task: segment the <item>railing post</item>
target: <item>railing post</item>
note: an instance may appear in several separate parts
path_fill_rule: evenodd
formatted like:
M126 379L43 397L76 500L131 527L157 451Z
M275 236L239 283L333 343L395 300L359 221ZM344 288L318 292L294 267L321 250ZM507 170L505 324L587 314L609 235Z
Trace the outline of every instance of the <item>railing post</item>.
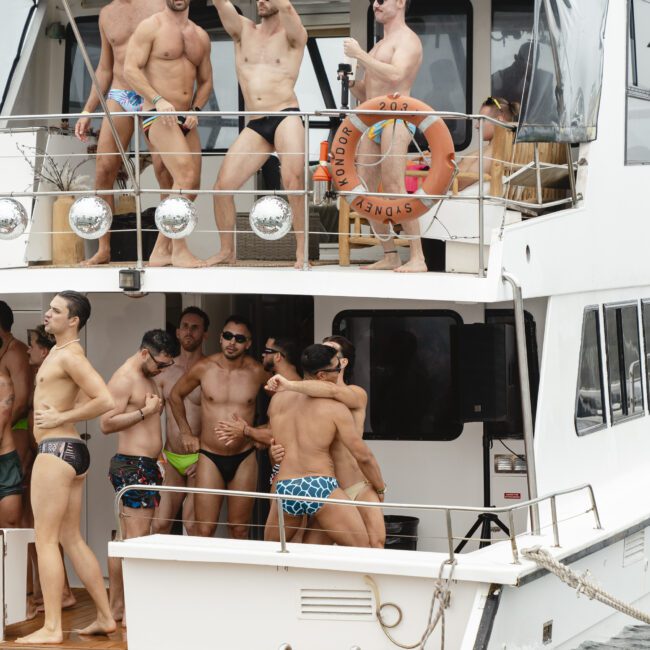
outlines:
M552 495L550 500L552 517L552 523L554 542L554 546L560 548L559 531L558 522L557 518L556 497L555 495Z
M534 163L535 167L536 187L537 201L538 205L543 205L542 188L542 184L540 163L539 152L539 146L536 141L534 144Z
M282 497L279 497L277 501L278 507L278 521L280 541L281 548L280 549L280 553L288 553L287 546L286 537L286 533L284 520L283 503Z
M483 141L484 125L483 116L479 116L479 170L478 174L479 182L479 222L478 226L479 238L479 266L478 275L481 279L485 277L484 245L485 243L484 220L484 147Z
M302 270L306 271L310 270L309 257L309 208L310 204L308 191L310 174L309 163L309 134L310 122L309 115L306 113L304 126L305 130L305 138L304 145L305 149L304 170L304 230L303 234L304 238L304 248L303 252L304 256L303 266Z
M447 532L448 540L449 560L453 561L455 556L454 555L453 535L452 528L451 511L448 509L445 510Z
M593 490L593 488L589 483L588 487L592 508L596 522L596 529L602 529L602 527L596 502L595 497Z
M142 224L141 213L140 171L140 125L138 115L133 115L134 125L134 146L135 160L134 164L136 184L134 188L135 198L136 222L137 268L142 270L143 266Z
M519 564L519 558L517 545L516 540L515 526L514 517L514 512L512 509L508 511L509 529L509 536L513 555L513 559L515 564Z

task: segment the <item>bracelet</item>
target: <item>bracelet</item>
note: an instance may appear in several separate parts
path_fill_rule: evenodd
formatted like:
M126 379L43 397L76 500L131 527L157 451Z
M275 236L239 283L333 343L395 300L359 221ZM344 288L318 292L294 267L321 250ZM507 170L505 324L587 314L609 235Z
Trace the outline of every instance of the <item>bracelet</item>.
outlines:
M248 438L250 437L250 433L248 425L246 424L243 429L242 433L243 437Z
M155 106L157 103L159 101L164 98L160 95L156 95L152 100L152 104Z
M91 113L91 112L86 110L82 110L81 113L81 114L86 115Z
M193 109L193 111L197 112L201 112L202 109L198 106L194 106Z
M374 491L379 495L384 495L388 486L385 483L383 487L384 488L381 488Z
M140 414L142 420L146 419L145 418L145 416L142 409L138 409L138 411Z

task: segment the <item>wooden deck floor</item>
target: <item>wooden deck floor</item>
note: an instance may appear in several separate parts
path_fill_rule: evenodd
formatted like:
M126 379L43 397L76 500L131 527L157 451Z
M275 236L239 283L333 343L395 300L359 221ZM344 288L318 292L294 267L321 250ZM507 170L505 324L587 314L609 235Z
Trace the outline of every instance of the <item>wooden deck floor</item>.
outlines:
M61 645L49 645L27 646L13 643L16 638L28 635L42 626L44 614L40 614L33 620L15 624L7 627L5 633L6 641L0 645L4 648L24 648L45 649L60 648L66 650L127 650L126 631L120 626L117 631L109 636L88 637L79 635L71 630L82 628L90 624L95 618L95 608L91 599L83 589L73 589L78 604L63 613L63 619L64 639Z

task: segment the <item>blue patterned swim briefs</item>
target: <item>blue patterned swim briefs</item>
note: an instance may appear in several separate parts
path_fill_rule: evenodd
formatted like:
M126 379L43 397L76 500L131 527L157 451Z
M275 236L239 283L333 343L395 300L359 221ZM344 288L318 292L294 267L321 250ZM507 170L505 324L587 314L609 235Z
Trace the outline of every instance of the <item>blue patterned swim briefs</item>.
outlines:
M277 481L276 488L276 492L281 495L322 498L327 499L338 486L337 480L333 477L323 476L308 476L303 478L288 479ZM324 504L316 502L289 500L283 500L282 504L284 512L290 515L297 516L306 515L311 516L317 513Z
M136 92L132 90L110 89L106 97L106 98L117 102L125 112L141 112L144 99Z

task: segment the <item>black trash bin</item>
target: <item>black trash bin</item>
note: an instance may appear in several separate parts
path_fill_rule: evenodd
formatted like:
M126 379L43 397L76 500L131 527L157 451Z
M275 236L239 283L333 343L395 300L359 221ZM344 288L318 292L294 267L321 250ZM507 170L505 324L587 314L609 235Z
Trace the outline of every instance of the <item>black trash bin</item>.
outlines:
M419 520L417 517L397 515L384 515L386 530L386 538L385 549L417 550L417 535Z
M133 212L114 216L111 228L111 260L121 262L132 262L137 260L136 216ZM152 251L158 234L155 223L155 208L148 208L141 213L142 230L143 260L148 260Z

